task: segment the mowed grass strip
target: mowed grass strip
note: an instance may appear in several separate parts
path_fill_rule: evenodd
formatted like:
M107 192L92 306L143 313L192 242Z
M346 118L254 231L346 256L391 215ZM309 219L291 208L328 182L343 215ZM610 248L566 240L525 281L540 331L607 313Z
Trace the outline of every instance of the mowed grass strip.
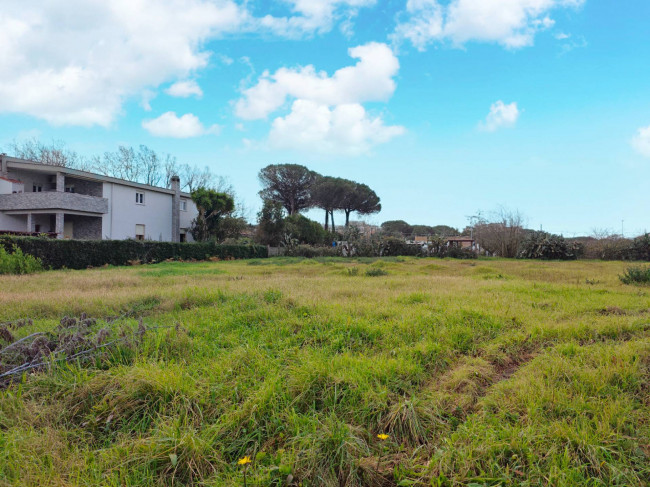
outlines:
M247 468L247 485L359 486L366 485L649 485L650 389L650 296L648 288L623 285L618 279L626 264L613 262L547 262L484 260L473 262L426 259L279 259L206 263L176 263L0 277L0 322L32 317L35 323L14 331L16 338L54 329L62 316L86 313L96 318L121 316L123 326L172 326L147 333L138 348L117 346L98 361L57 365L20 378L0 395L0 485L233 485L243 485L242 467L236 461L247 455L254 461Z

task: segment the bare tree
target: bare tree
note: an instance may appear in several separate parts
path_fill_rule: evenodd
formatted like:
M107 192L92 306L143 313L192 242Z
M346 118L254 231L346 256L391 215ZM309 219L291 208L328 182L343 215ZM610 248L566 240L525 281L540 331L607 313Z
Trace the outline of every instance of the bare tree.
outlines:
M9 149L14 156L18 158L49 165L61 167L65 167L83 170L87 170L91 166L91 162L74 151L66 147L65 142L58 140L53 140L50 145L45 144L34 138L20 142L14 141L10 144Z
M212 188L216 186L215 182L215 177L207 166L202 169L197 166L191 166L188 164L179 165L179 176L183 184L183 188L190 192L191 192L199 188Z
M477 216L472 217L470 222L474 232L474 237L482 249L493 255L512 258L517 256L517 252L526 232L524 228L525 222L524 216L517 210L509 210L503 207L485 216L480 212Z
M140 169L142 174L141 179L144 184L155 186L159 186L163 177L161 161L159 156L156 152L144 145L140 145L138 152L136 154L136 164Z
M67 148L63 141L54 141L50 144L44 144L34 138L20 142L14 141L8 149L15 157L44 164L95 172L103 175L154 186L170 187L170 180L173 175L178 175L181 179L183 190L191 193L199 188L214 189L219 192L223 192L235 197L234 189L227 179L214 175L207 166L201 168L195 165L179 164L176 157L166 153L159 153L142 144L136 149L129 146L119 146L115 152L108 151L103 154L86 158ZM238 203L239 212L243 215L245 209Z

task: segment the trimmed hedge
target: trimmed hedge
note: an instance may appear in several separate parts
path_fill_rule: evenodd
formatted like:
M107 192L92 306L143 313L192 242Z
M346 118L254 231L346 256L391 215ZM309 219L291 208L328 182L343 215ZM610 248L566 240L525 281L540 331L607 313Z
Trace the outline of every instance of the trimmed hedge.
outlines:
M98 241L82 240L60 240L45 238L0 236L0 246L11 252L14 245L25 253L40 259L46 268L58 269L62 268L83 269L90 267L100 267L107 264L119 266L128 264L133 261L148 263L160 262L168 259L189 260L206 260L210 258L233 259L266 258L268 254L266 247L253 245L222 245L212 242L203 242L181 243L127 240L102 240Z

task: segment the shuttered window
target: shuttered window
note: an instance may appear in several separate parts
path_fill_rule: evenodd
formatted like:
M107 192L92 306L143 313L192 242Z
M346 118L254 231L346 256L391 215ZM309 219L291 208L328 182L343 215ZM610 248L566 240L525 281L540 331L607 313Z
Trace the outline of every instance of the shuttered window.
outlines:
M144 240L145 236L145 225L143 224L136 224L135 227L135 236L136 240Z

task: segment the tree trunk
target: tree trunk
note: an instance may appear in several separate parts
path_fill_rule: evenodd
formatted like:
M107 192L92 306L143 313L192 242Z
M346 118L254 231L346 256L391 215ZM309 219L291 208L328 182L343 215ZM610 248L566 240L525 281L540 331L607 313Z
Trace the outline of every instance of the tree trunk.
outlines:
M346 218L345 222L345 226L346 228L349 227L349 220L351 212L351 210L346 209L345 212Z
M329 214L328 210L325 210L325 223L324 227L325 231L328 231L329 227Z
M335 229L334 218L333 214L334 214L333 210L330 211L332 229L333 234L336 230Z

